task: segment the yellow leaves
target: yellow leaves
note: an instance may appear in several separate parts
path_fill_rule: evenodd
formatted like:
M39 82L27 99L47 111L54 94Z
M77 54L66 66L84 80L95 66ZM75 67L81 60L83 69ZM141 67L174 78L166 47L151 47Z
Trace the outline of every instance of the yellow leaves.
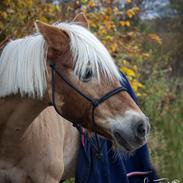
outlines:
M60 9L59 5L56 5L55 8L57 12L61 10Z
M126 74L129 80L131 85L135 92L136 92L137 96L140 96L144 94L143 92L142 94L142 90L139 90L144 88L144 86L139 80L139 76L140 78L138 67L136 65L132 65L130 62L125 59L123 59L121 63L122 65L121 67L120 65L120 70L125 74Z
M90 20L88 20L90 27L96 29L98 27L97 24Z
M144 85L138 81L138 77L139 77L137 73L137 69L135 65L135 67L128 68L130 67L125 66L121 66L120 69L124 74L126 74L129 80L131 85L135 92L137 92L137 95L140 96L140 93L137 91L141 88L144 88ZM128 61L124 60L123 59L124 63L128 63L126 62Z
M138 6L136 6L132 8L133 11L137 13L141 10L140 9Z
M119 7L114 7L113 9L114 15L119 16L117 15L122 15L122 12L117 8Z
M144 88L144 85L137 80L135 78L134 80L130 80L130 83L132 87L134 90L135 91L136 91L138 96L141 94L137 92L140 88Z
M90 0L88 4L88 5L90 8L94 8L96 5L94 1L95 0Z
M154 32L153 34L149 34L148 37L148 39L157 43L160 45L162 44L161 38L156 34Z
M115 28L114 22L113 22L109 20L108 21L104 21L104 23L105 27L109 30Z
M109 21L110 19L108 15L106 15L103 17L104 21Z
M87 14L87 17L89 17L90 25L91 29L95 31L98 36L103 40L104 39L109 39L109 37L105 38L104 36L107 36L113 34L116 29L116 22L114 22L113 13L110 14L111 11L114 11L110 8L103 8L102 10L93 12Z
M109 35L107 35L106 38L106 40L110 40L109 41L113 40L113 37Z
M47 22L47 19L43 16L38 19L43 22Z
M130 27L130 22L128 21L120 21L119 24L124 27L127 26L125 27Z
M104 13L110 15L113 13L113 8L109 7L108 7L104 9Z
M122 66L120 68L121 71L129 77L129 79L133 79L134 77L134 79L138 77L137 70L137 69L136 65L132 66L130 65L128 61L124 59L123 61L122 59Z
M135 12L130 9L130 10L127 11L127 15L130 19L131 18L135 15Z
M98 32L100 33L98 34L105 35L107 34L107 32L104 26L100 26Z
M140 8L136 6L128 10L127 11L127 16L130 18L134 17L135 15L139 13L140 9Z
M31 0L27 0L26 3L28 7L32 7L33 3L33 1Z
M116 52L118 47L117 43L113 43L112 45L111 43L110 49L111 47L111 52Z
M127 3L132 3L132 0L126 0Z
M125 66L122 66L120 69L122 72L131 77L136 77L136 76L135 72L131 69Z
M1 32L0 41L6 38L7 37L14 37L16 38L21 37L27 35L31 33L33 29L33 22L37 19L47 22L53 22L57 20L58 20L58 11L60 11L57 6L57 10L56 6L50 3L46 3L42 4L38 1L32 0L3 0L1 2L2 7L0 11L1 23L0 27L4 27L2 28L4 29L1 28Z

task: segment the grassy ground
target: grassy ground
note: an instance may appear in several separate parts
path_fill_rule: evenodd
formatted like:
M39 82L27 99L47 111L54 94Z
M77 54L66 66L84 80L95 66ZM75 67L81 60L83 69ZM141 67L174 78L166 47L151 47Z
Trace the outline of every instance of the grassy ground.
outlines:
M65 181L63 182L65 183L74 183L74 179L70 179Z
M182 182L183 180L183 91L182 93L183 85L183 79L176 80L178 79L166 79L163 77L161 78L157 78L149 79L145 84L147 92L147 96L142 100L142 106L144 110L150 118L152 127L152 131L149 144L152 161L157 170L160 177L165 177L171 180L178 179Z

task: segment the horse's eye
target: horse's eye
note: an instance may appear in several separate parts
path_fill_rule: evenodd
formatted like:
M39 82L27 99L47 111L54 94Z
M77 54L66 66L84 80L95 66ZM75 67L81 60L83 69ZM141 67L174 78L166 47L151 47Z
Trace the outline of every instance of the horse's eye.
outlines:
M87 82L91 80L93 76L92 70L91 69L87 69L84 75L80 77L80 80L84 82Z

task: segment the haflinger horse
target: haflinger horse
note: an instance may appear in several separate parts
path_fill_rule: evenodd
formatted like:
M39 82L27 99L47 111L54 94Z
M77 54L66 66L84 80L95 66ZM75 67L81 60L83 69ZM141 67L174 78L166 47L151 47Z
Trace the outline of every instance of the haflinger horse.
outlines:
M81 13L70 23L59 23L51 25L38 21L35 23L39 33L24 38L11 41L4 47L0 59L0 182L25 183L23 182L50 183L58 183L61 177L67 178L72 171L70 165L75 163L75 158L79 141L78 133L76 129L72 127L70 123L65 123L52 108L48 108L37 118L40 113L52 103L58 113L68 120L83 127L93 134L97 133L103 137L109 139L120 149L128 151L133 151L143 145L146 141L149 130L149 123L148 119L131 98L126 91L120 84L120 74L109 53L102 43L87 29L88 25L86 17Z

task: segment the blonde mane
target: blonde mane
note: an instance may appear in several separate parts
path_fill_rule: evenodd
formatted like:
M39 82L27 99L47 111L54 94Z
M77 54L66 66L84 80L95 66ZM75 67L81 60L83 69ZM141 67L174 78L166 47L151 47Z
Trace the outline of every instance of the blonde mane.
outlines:
M21 93L21 96L27 95L30 97L35 97L42 98L47 87L46 76L46 68L47 46L44 39L42 35L38 34L9 42L3 51L0 57L0 97L4 97L13 94ZM83 27L77 24L71 23L59 23L54 26L56 26L65 31L66 31L70 38L70 48L74 59L73 68L76 75L84 76L84 75L89 65L92 71L92 72L100 82L100 75L103 74L111 81L115 78L119 79L120 75L116 66L115 65L113 60L109 53L102 43L89 31Z
M40 98L43 97L46 86L46 78L45 74L46 68L46 54L47 50L45 42L41 35L35 35L29 36L24 38L12 41L7 44L2 53L0 59L0 97L8 96L8 95L20 93L22 96L27 95L30 97L36 97Z

